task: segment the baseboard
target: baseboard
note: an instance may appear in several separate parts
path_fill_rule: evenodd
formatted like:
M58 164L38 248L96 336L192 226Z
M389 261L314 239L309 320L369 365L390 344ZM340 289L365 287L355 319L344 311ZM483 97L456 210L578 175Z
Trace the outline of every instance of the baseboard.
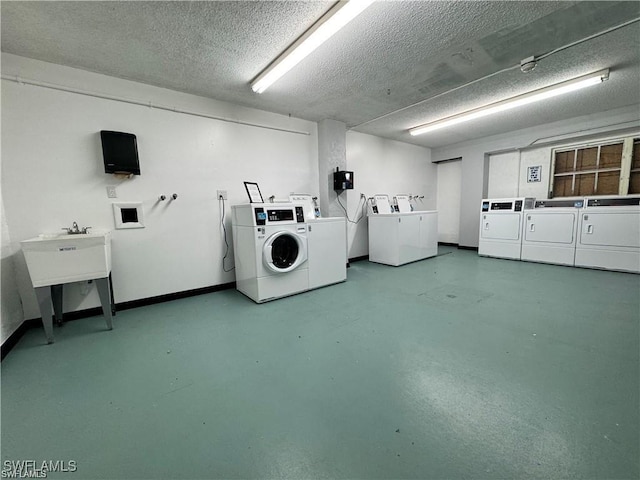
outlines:
M478 251L478 247L464 246L459 245L458 248L459 249L465 250Z
M369 259L369 255L365 255L361 256L348 259L350 263L360 261L367 260Z
M236 284L234 281L229 283L161 295L130 301L115 304L113 312L121 311L134 308L156 304L199 295L211 293L223 290L235 288ZM6 356L22 337L30 328L42 328L42 317L25 320L1 345L0 361L4 359ZM64 322L101 315L102 311L101 306L87 309L63 313L63 320Z
M28 330L42 325L40 317L37 319L31 319L23 321L18 327L2 344L0 348L0 361L4 360L6 356Z
M161 303L194 296L235 288L236 286L236 282L229 282L229 283L207 287L178 292L129 301L116 304L116 311L121 311L129 309Z
M438 242L438 245L441 246L446 246L457 247L460 246L456 243L444 242Z

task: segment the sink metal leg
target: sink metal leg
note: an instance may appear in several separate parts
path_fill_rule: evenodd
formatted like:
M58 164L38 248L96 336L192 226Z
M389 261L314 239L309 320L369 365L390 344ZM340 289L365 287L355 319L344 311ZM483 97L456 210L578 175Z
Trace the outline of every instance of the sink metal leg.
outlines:
M109 330L113 329L112 324L112 315L111 296L109 282L109 277L98 279L95 280L102 307L103 313Z
M110 273L108 278L109 282L110 293L111 311L113 316L117 315L116 314L116 310L115 303L113 286L112 277L112 273Z
M48 345L54 342L53 331L53 323L52 319L53 311L52 306L51 289L48 285L44 287L36 287L35 291L38 302L47 341Z
M55 320L57 325L60 326L63 324L63 284L56 285L51 285L51 292L53 304L54 314Z

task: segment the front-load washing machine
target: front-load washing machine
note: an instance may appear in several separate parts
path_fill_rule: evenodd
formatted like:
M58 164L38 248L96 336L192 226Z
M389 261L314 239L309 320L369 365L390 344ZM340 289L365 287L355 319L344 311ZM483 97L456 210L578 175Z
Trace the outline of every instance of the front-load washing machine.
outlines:
M534 208L535 198L503 198L501 199L483 199L481 205L479 241L478 255L520 260L521 256L523 213L524 209Z
M585 198L585 206L580 216L579 235L576 246L575 265L585 267L624 271L640 273L640 197L594 198Z
M585 199L577 200L544 200L536 201L534 208L524 210L524 228L522 238L521 260L574 266L576 242L578 234L578 222Z
M232 206L232 224L236 281L236 286L239 291L256 302L260 303L309 290L309 278L307 246L307 229L302 206L290 204L276 204L252 203Z

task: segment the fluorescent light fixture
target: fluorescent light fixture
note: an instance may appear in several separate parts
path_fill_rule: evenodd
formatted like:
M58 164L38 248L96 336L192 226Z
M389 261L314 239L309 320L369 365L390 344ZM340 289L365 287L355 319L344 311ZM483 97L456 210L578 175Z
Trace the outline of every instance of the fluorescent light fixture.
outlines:
M491 104L443 119L437 121L412 128L408 132L413 136L415 136L486 116L557 96L603 82L609 78L609 69L605 69L597 72L530 92L495 103Z
M257 93L262 93L271 85L312 52L373 3L374 0L350 0L346 1L339 1L308 30L256 78L251 85L252 90Z

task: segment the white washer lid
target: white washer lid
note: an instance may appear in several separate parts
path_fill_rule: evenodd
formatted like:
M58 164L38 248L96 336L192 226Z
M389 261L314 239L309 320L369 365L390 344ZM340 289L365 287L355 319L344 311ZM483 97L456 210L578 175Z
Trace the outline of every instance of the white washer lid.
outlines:
M310 220L315 219L315 206L312 194L292 194L288 197L290 202L298 205L302 205L303 207L305 219Z
M380 195L374 195L375 204L377 208L379 214L393 213L393 211L390 204L388 195Z
M408 213L412 211L408 195L396 195L395 197L396 203L398 207L398 211L401 213Z

